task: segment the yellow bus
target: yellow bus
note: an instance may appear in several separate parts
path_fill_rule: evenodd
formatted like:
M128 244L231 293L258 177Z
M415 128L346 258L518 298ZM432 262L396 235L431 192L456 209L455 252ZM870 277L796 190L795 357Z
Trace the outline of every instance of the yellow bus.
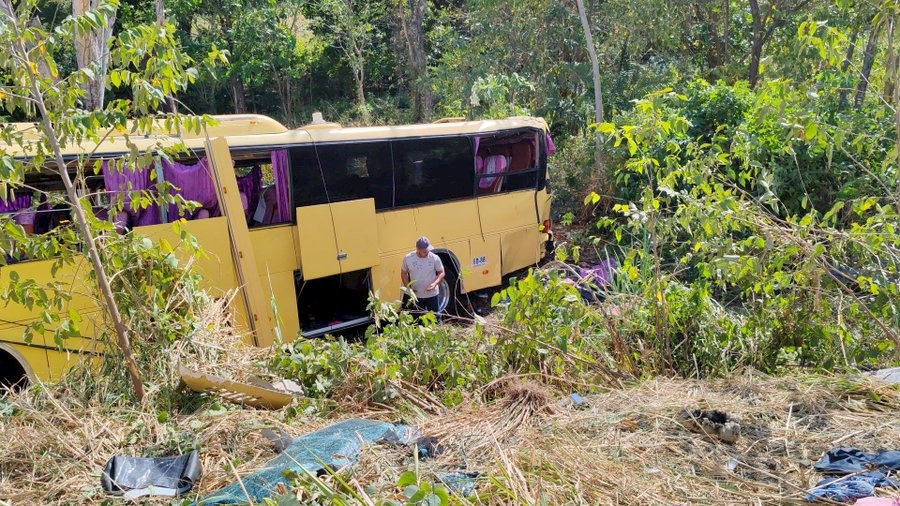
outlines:
M74 148L65 153L72 159L89 153L92 160L102 161L102 173L87 179L99 215L113 202L139 190L152 191L161 180L171 183L183 198L200 204L182 224L207 254L194 264L203 277L203 288L216 297L235 291L233 311L239 326L257 347L273 344L276 326L286 338L334 333L370 321L366 308L369 291L378 291L384 300L401 298L400 259L414 247L416 237L427 235L448 271L440 295L441 310L457 311L465 293L500 285L504 275L537 263L552 247L546 158L555 151L545 120L529 117L479 121L446 121L429 124L346 128L319 120L294 130L261 115L218 116L204 136L179 136L163 131L145 140L130 140L144 150L158 149L161 140L186 146L186 155L173 159L156 155L153 168L117 170L115 161L130 150L123 139L112 135L99 145ZM67 306L83 315L82 339L67 339L61 349L47 333L25 342L23 330L40 312L13 304L0 308L0 381L8 385L23 380L52 380L64 373L81 354L90 353L101 317L97 297L83 273L91 266L85 258L56 272L54 278L72 293ZM169 222L179 218L177 209L161 206L134 211L126 205L125 210L107 218L123 231L176 244L179 240ZM68 211L41 204L37 195L30 202L0 202L0 211L21 223L29 233L46 234L66 218ZM0 291L9 285L11 275L43 283L51 280L50 260L10 262L0 261ZM27 185L47 192L60 190L52 178L36 178ZM29 125L16 125L27 139ZM9 154L14 147L0 145ZM276 302L278 322L271 305Z

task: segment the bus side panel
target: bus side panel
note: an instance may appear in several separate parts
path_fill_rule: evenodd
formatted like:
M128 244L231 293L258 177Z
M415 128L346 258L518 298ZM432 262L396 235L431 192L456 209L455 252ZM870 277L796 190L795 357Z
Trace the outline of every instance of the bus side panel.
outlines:
M428 237L435 248L447 247L450 243L482 234L478 221L478 211L474 200L463 201L423 206L415 209L417 235ZM410 250L414 249L414 237L407 246Z
M296 297L295 280L293 272L284 272L280 273L274 273L270 276L261 280L263 289L267 296L274 296L278 319L277 324L280 328L281 338L286 342L293 341L299 333L300 327ZM266 300L267 306L270 301Z
M537 230L539 224L534 199L534 191L521 191L479 198L478 205L482 227L484 234L496 233L518 228L531 227Z
M345 274L366 269L378 264L378 246L374 199L369 198L330 204L332 218L336 226L336 239L341 272Z
M297 230L298 244L303 278L307 280L316 279L340 273L341 268L337 255L338 250L332 213L329 204L296 207Z
M194 258L181 247L181 240L171 224L162 224L136 228L134 232L145 236L156 242L166 239L175 249L176 255L181 263L193 262L194 269L202 276L201 287L211 296L216 298L230 296L229 292L238 289L237 275L231 250L230 237L226 218L222 216L200 220L183 221L181 226L187 232L195 237L202 252L200 258ZM246 332L249 328L244 309L243 293L238 292L234 297L229 307L235 318L235 324L242 332ZM252 343L252 336L246 334L245 340Z
M378 241L379 249L382 254L402 251L407 252L413 250L416 238L416 214L413 208L379 213L376 216L378 231Z
M464 289L468 292L494 286L501 285L500 235L492 235L484 238L474 238L469 241L470 254L468 258L459 258L460 262L463 268L463 275Z
M295 240L296 228L289 226L277 226L250 230L251 240L256 251L256 261L262 287L268 299L274 295L276 304L282 336L286 340L293 340L299 330L299 325L294 278L294 271L299 269L295 247Z
M451 243L446 246L436 246L436 248L447 250L456 258L460 265L461 274L464 276L471 257L469 240L464 240L462 241L458 241ZM445 269L455 267L451 265L446 265L446 261L444 267Z
M98 337L103 332L108 322L104 320L104 312L97 310L86 311L81 313L82 321L79 325L81 334L89 337L66 339L63 343L63 349L53 348L47 350L47 360L52 379L60 379L63 374L74 366L85 360L94 360L93 367L100 367L100 355L103 351L100 340L90 336ZM47 333L46 338L50 347L55 347L52 336Z
M395 253L390 255L382 256L379 264L373 267L371 271L372 281L372 291L378 290L381 300L386 301L396 301L401 299L401 293L400 288L402 284L400 273L401 262L406 253Z
M25 344L23 325L27 325L41 318L41 309L37 307L29 308L15 304L10 304L2 308L2 318L4 327L0 331L0 340L8 343L27 358L37 377L42 380L58 379L79 357L78 351L94 349L95 343L92 337L96 334L95 323L101 319L98 297L89 278L88 273L91 268L86 258L78 257L73 265L64 265L56 272L56 276L51 278L51 270L54 260L29 261L0 267L0 277L5 285L9 283L10 273L16 272L21 280L33 280L42 286L51 281L59 282L62 289L71 299L64 303L60 314L64 316L71 310L76 311L83 319L78 325L82 337L67 338L62 344L64 350L71 350L76 353L70 355L65 352L47 351L57 346L53 339L53 327L48 326L43 334L35 334L31 343L33 347Z
M220 297L237 287L237 279L233 263L226 217L216 217L200 220L184 221L181 226L187 232L195 237L203 253L200 257L192 260L190 255L181 246L181 240L173 228L173 224L162 224L136 228L134 232L147 237L156 242L166 239L175 249L176 255L182 264L192 261L195 270L202 275L203 279L201 285L212 297Z
M501 235L502 258L502 273L505 275L520 269L536 264L541 259L541 244L540 239L541 233L536 225L514 231L508 232Z
M294 237L295 229L289 226L277 226L275 227L259 228L250 230L250 236L257 254L256 258L257 266L261 276L264 280L266 272L274 273L291 272L299 268L296 258Z

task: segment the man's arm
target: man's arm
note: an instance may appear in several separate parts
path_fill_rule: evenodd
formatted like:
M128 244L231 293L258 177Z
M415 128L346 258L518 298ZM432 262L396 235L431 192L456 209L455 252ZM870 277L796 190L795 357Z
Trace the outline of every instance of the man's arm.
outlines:
M402 285L404 286L408 286L410 282L410 278L408 272L402 269L401 270L401 277Z
M401 262L401 278L402 286L407 287L409 286L410 280L409 272L406 263L405 257Z
M445 277L445 270L441 261L438 259L435 265L435 268L437 276L434 282L428 287L428 291L434 290L441 282Z

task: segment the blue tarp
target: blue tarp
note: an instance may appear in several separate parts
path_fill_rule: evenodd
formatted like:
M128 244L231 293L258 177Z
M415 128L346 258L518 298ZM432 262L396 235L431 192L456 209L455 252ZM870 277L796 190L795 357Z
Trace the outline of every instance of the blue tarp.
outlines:
M266 467L244 478L241 483L235 482L220 490L201 499L195 504L202 505L231 504L248 503L248 498L256 503L271 495L278 483L288 484L283 475L285 471L291 470L301 474L306 473L316 474L327 466L332 469L337 470L351 463L356 457L363 445L383 440L410 444L409 437L416 433L405 426L398 426L389 423L362 419L348 419L325 428L297 438L277 457L268 463Z

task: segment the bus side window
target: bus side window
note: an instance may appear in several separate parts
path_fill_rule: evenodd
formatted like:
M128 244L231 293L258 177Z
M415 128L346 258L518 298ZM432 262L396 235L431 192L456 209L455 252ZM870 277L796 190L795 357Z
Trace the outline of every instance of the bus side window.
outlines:
M317 158L316 147L310 146L295 146L290 148L292 193L294 207L321 204L327 202L321 173Z
M473 164L474 156L470 140L465 137L446 137L403 140L393 141L393 149L395 165L395 197L397 206L419 204L460 198L471 197L473 192L474 178Z
M347 144L333 144L317 145L316 149L323 169L328 197L332 202L365 198L374 198L376 210L393 207L393 180L390 144L386 141Z
M536 189L541 169L542 159L539 148L542 137L537 130L527 130L506 132L488 137L474 137L474 143L477 147L476 160L476 171L477 178L476 195L484 195L517 190Z

